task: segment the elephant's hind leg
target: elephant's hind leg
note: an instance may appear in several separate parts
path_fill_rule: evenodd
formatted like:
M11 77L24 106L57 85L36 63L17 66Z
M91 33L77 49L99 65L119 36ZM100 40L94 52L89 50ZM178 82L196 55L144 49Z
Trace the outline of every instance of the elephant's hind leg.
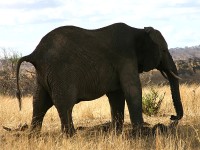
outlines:
M59 87L58 89L57 87L56 92L53 93L53 101L55 102L54 104L58 112L61 122L61 128L63 133L66 133L67 136L72 136L75 132L75 131L72 118L72 111L73 107L75 104L75 96L71 90L61 90ZM58 92L60 91L66 91L64 92Z
M40 131L42 126L43 119L47 111L51 106L52 108L53 103L52 100L49 95L43 87L39 84L38 83L37 88L35 94L33 98L33 113L31 125L31 131Z
M112 123L112 127L115 128L115 129L117 133L121 133L122 131L124 119L124 114L125 100L124 95L122 91L123 90L118 90L116 91L107 93L107 96L109 100L111 111Z
M65 105L55 105L59 114L59 115L61 122L61 129L63 133L66 133L66 135L72 137L75 132L75 131L72 118L72 108L74 107L68 108L68 106L64 104Z
M67 107L63 109L63 108L57 106L57 109L60 117L61 123L61 128L62 132L66 134L66 135L71 137L72 136L74 135L75 131L74 124L73 126L72 113L72 108L74 107L68 108Z

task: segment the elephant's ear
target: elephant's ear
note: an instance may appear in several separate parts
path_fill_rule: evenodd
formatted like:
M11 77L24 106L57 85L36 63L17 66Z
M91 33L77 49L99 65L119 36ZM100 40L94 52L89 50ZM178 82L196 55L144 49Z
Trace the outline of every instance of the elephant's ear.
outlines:
M161 33L157 30L156 30L152 27L145 27L144 29L147 34L148 37L147 38L148 41L146 43L146 51L149 51L147 52L143 52L148 54L142 56L144 57L143 64L143 71L148 71L153 69L157 67L159 64L162 58L163 52L165 50L167 50L167 44L164 38Z
M157 30L152 27L144 27L144 30L148 33L150 37L154 42L154 43L158 45L160 50L167 50L168 48L168 46L164 38L160 32L160 31Z

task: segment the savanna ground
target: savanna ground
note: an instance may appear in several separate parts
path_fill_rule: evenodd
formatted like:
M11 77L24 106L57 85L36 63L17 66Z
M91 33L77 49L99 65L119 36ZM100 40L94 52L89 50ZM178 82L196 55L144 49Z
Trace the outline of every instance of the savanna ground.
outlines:
M103 132L98 125L106 122L110 120L110 109L106 95L96 101L82 102L76 105L73 110L73 117L75 128L78 128L76 135L70 138L63 136L60 130L60 121L56 109L53 107L48 111L44 119L42 130L40 136L28 138L28 130L22 131L7 131L3 129L3 125L12 129L17 128L20 123L25 123L30 124L32 113L32 97L24 97L22 111L19 111L17 98L2 96L0 98L0 150L23 149L21 150L28 149L33 150L40 149L44 150L55 149L61 149L86 150L90 149L95 150L119 150L140 149L149 150L153 149L164 150L200 149L200 86L196 84L188 85L184 84L180 86L181 95L184 111L184 117L179 123L176 129L172 132L162 133L157 131L155 135L137 135L131 136L131 128L128 110L125 108L125 120L123 133L120 135L116 135L112 132ZM152 126L158 123L162 123L166 125L170 124L170 115L175 114L171 97L169 86L154 86L153 88L161 93L166 93L160 109L158 115L149 117L149 116L144 115L144 120ZM143 87L143 93L148 93L152 87Z

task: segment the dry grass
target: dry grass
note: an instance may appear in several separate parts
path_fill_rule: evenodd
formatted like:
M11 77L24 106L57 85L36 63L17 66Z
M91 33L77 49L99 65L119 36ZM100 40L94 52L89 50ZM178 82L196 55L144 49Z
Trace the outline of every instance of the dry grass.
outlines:
M200 149L200 96L200 86L195 84L193 85L181 85L181 95L185 113L183 118L179 123L178 127L174 133L167 133L163 134L159 132L155 135L143 136L134 136L132 137L128 134L131 129L128 111L125 109L125 123L124 132L118 136L111 132L105 133L93 126L104 123L110 120L110 110L108 102L105 96L96 101L84 102L78 104L74 107L73 116L75 127L85 127L81 130L78 130L76 135L71 138L67 138L60 133L60 121L56 110L54 107L49 110L44 119L42 131L39 137L28 138L28 131L13 131L9 132L4 130L1 126L6 126L12 128L16 128L21 123L26 123L30 125L32 110L32 97L23 98L23 108L21 112L19 110L17 100L4 96L0 97L0 150L9 149L28 149L32 150L39 149L45 150L54 149L61 149L86 150L91 149L108 150L110 149L115 150L144 149L171 150L178 149L176 150L189 149ZM159 115L151 117L144 116L145 121L153 125L159 123L168 124L170 123L169 118L171 114L174 114L174 110L171 99L170 90L168 86L161 87L155 86L155 89L162 93L166 92L165 98L164 98ZM143 93L148 92L150 88L147 87L143 89Z

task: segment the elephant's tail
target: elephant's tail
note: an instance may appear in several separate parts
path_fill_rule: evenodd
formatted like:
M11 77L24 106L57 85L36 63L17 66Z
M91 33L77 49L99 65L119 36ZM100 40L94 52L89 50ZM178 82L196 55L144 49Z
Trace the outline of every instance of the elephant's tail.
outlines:
M21 111L21 92L19 86L19 70L22 62L26 61L29 62L31 61L31 59L30 55L28 55L23 57L22 57L18 60L16 74L17 86L17 90L16 94L19 104L19 108Z

